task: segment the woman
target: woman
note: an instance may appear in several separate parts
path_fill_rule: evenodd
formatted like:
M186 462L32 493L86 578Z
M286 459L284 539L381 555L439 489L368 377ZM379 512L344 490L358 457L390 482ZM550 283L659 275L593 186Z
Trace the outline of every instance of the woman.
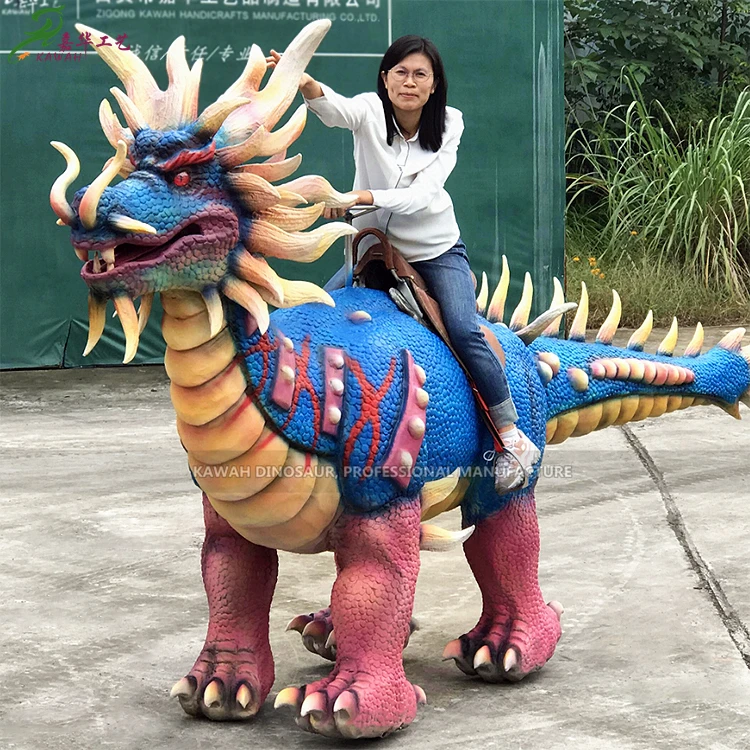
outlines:
M477 324L473 280L451 200L443 185L456 164L458 146L464 126L461 111L446 106L447 83L441 58L432 41L412 35L398 38L386 52L380 64L376 92L345 98L305 73L299 87L307 105L326 126L348 128L354 135L355 178L352 192L357 196L356 205L379 205L380 209L359 220L359 228L374 226L382 230L425 281L432 296L440 303L443 319L455 349L472 376L503 441L504 451L497 455L494 468L496 490L501 493L527 485L530 470L541 454L537 448L516 426L517 416L502 365L487 343ZM326 209L326 218L339 218L344 209ZM267 63L273 67L280 57L273 49Z

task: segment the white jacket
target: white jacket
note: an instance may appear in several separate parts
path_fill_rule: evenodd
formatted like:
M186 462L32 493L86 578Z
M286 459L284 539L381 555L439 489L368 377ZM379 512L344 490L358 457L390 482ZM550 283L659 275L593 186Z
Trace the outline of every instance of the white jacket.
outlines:
M458 147L464 127L461 111L451 107L446 109L446 128L439 152L422 149L417 134L407 141L402 137L397 125L393 145L388 145L383 105L376 92L364 93L351 98L341 96L322 83L323 97L304 101L327 127L340 127L352 130L354 137L355 176L353 190L370 190L375 204L382 208L355 221L356 228L375 227L387 233L394 245L410 261L420 261L434 258L451 248L459 238L459 228L455 218L452 200L443 186L456 164Z

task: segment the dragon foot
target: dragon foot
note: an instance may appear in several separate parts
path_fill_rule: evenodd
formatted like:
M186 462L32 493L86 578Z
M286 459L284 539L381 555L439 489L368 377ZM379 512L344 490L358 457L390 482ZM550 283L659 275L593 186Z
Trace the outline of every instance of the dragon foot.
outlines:
M483 615L476 627L466 634L448 643L443 654L443 660L453 659L460 670L469 675L477 675L486 682L519 681L528 675L541 669L553 654L561 633L560 621L563 611L562 605L553 601L532 616L490 617Z
M223 645L204 648L191 671L174 685L170 695L178 698L181 706L186 713L193 716L203 716L214 721L249 720L257 714L269 691L273 680L273 668L269 650L267 667L260 667L253 651L222 644Z
M408 726L415 718L418 704L426 704L426 696L421 687L410 684L401 670L391 674L383 674L383 669L374 664L366 669L336 667L328 677L302 688L290 687L281 691L276 698L275 707L290 706L296 711L296 724L307 731L330 737L341 737L349 739L381 737Z
M302 636L304 646L309 651L331 661L336 661L336 638L333 626L330 607L321 610L316 613L298 615L291 620L287 626L287 631L292 630L299 632ZM407 646L412 633L419 629L419 625L416 619L412 618L410 622L410 632L403 647Z

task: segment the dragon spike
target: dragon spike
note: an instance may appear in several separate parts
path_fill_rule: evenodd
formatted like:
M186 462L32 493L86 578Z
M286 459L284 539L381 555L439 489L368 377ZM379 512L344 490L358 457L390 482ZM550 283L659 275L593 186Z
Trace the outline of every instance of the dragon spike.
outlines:
M719 347L735 353L740 353L742 349L741 344L747 329L739 327L734 329L725 335L717 345Z
M234 173L251 173L271 182L282 180L292 175L300 165L302 161L302 155L298 154L288 159L284 159L273 161L270 159L263 163L251 164L238 167L233 170Z
M577 303L569 302L548 310L538 317L531 323L515 333L527 346L540 336L548 327L551 321L558 321L566 313L578 307ZM559 323L554 324L559 326Z
M512 331L518 331L527 325L530 313L533 295L533 286L530 274L526 272L524 280L522 295L520 300L510 320L509 327Z
M507 258L504 254L502 257L502 267L501 276L497 286L493 294L487 313L487 319L491 322L501 323L503 321L504 311L510 280L510 273Z
M488 282L487 275L483 270L481 285L479 294L477 298L477 310L480 315L483 315L487 306L489 290L488 292Z
M148 322L153 303L154 293L152 292L141 295L141 303L137 313L139 324L139 336L142 334Z
M676 317L674 317L669 331L657 349L657 355L666 356L672 356L677 342L678 334L678 322Z
M222 329L225 323L223 306L220 295L216 287L207 287L202 292L202 297L207 309L211 338L217 335Z
M600 344L610 345L618 328L621 319L622 311L622 307L621 300L617 291L612 289L613 301L612 307L605 321L602 325L596 337L596 342Z
M158 232L153 226L127 216L120 214L111 214L107 216L107 222L117 229L124 232L139 232L149 234L157 234Z
M50 203L53 210L61 222L67 225L72 225L76 218L75 211L67 200L66 193L68 188L77 177L80 171L80 162L74 151L62 142L52 141L50 145L63 155L66 161L66 169L55 181L50 192Z
M240 200L247 209L254 212L261 211L277 204L280 198L279 191L262 177L248 172L229 172L226 176L228 181L237 193Z
M342 194L335 190L326 179L320 176L304 176L279 186L289 192L301 196L309 203L315 203L324 202L327 208L348 208L356 203L356 196L351 193Z
M704 340L704 332L702 324L698 321L694 334L684 352L684 356L689 357L696 357L700 355Z
M335 303L333 299L325 290L310 282L294 280L280 279L283 291L283 301L278 307L292 307L310 302L315 302L324 304L331 307L335 307Z
M269 313L267 305L258 292L249 284L229 274L222 280L222 291L227 297L241 306L255 319L261 334L265 334L270 323Z
M107 300L89 293L88 300L89 326L89 330L87 343L83 353L84 357L88 355L94 348L100 339L105 326Z
M562 306L565 302L564 290L561 283L557 277L553 277L553 286L554 290L552 299L549 310ZM545 337L557 337L559 333L560 322L563 316L557 316L541 334Z
M305 26L290 44L275 67L265 87L252 96L252 101L228 117L221 132L220 139L228 143L235 143L257 127L263 124L269 131L278 122L293 100L297 93L300 80L315 51L332 24L329 19L321 19ZM237 86L242 89L244 84L237 81L229 90Z
M219 99L238 97L242 97L253 98L253 95L258 91L267 68L265 57L261 49L258 45L252 44L246 65L242 73L235 83L231 85Z
M131 133L135 134L148 127L148 123L145 117L133 101L117 87L112 87L110 91L117 101L122 111Z
M304 129L307 115L306 105L300 105L286 124L276 131L270 133L264 125L259 126L251 136L238 144L228 146L218 149L216 153L222 166L229 168L237 166L256 156L270 156L289 147L300 136Z
M750 366L750 345L749 345L742 348L740 353L746 361Z
M420 527L420 550L431 551L448 551L453 548L464 543L473 533L475 526L470 526L458 532L452 532L430 524L423 523Z
M193 66L192 71L188 65L185 52L185 37L181 35L173 41L168 50L166 60L166 65L169 82L167 92L179 100L173 106L175 110L179 109L177 116L177 125L193 122L197 117L199 89L203 63L202 57Z
M355 228L343 222L331 222L306 233L288 233L272 224L261 220L256 220L253 224L248 242L250 243L248 249L252 252L257 252L267 256L300 262L312 262L318 259L338 238L358 233Z
M651 333L653 326L653 313L650 309L644 321L641 325L631 336L628 342L627 347L628 349L640 352L643 351L646 342Z
M79 217L85 229L92 230L96 223L96 214L99 201L104 191L119 172L126 158L127 146L123 140L118 142L116 156L94 180L84 194L79 206Z
M585 282L581 282L581 295L579 305L569 333L569 340L583 342L585 342L585 338L589 309L589 300L587 288Z
M99 118L102 129L109 143L116 149L118 141L122 140L129 144L133 142L133 136L130 130L122 127L117 116L113 111L109 102L107 99L103 99L99 108Z
M282 229L288 231L301 231L310 227L322 214L326 205L323 202L307 207L299 209L282 206L273 206L259 213L259 218L269 222Z
M207 107L201 114L194 126L194 132L199 136L207 138L213 137L230 114L239 108L247 104L249 100L246 98L236 98L230 99L218 100Z
M280 308L284 301L284 293L281 279L262 257L256 257L243 249L233 257L233 271L240 278L266 290L271 296L270 303Z
M125 353L123 361L123 364L127 364L134 358L138 348L139 342L139 322L133 301L130 297L125 294L114 295L113 299L115 310L122 326L126 341Z

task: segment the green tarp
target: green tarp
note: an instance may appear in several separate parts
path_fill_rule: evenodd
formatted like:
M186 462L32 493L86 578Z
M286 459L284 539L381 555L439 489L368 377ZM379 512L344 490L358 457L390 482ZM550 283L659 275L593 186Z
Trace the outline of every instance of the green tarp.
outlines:
M175 36L185 34L189 60L205 58L201 96L202 108L219 96L240 74L251 43L282 50L300 28L315 17L329 16L334 24L309 67L311 74L348 96L375 87L378 61L392 39L411 32L432 38L444 56L449 84L449 103L463 111L466 127L455 172L447 183L476 274L487 271L493 284L498 280L502 252L508 255L513 273L511 300L518 299L525 269L531 271L535 285L535 311L550 303L553 276L563 273L563 199L562 0L140 0L41 0L6 0L0 8L0 358L0 368L117 364L123 360L123 337L118 322L109 320L102 340L90 357L82 358L87 328L87 294L66 228L57 227L48 200L49 187L64 168L64 160L48 144L57 139L72 147L82 160L81 175L69 194L92 181L112 152L98 124L98 104L106 96L118 111L108 88L119 84L112 71L92 52L84 56L74 26L77 20L102 31L143 58L162 87L167 86L163 55ZM324 174L340 191L350 188L353 171L351 133L327 129L313 116L297 145L305 160L298 174ZM339 243L314 265L279 266L287 277L323 282L341 262L344 247ZM160 362L163 351L156 308L134 362ZM36 32L46 21L33 19L30 12L62 5L62 25L45 47ZM13 63L7 58L10 50L30 55ZM58 13L47 13L53 29Z

